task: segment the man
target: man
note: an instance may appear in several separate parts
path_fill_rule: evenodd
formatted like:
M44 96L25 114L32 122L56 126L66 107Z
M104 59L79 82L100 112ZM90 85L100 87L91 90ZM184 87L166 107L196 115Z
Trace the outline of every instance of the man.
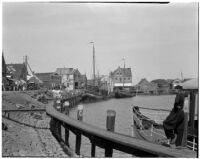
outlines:
M183 109L184 103L184 93L180 92L179 92L176 96L173 109L172 110L165 120L164 119L163 125L166 136L168 139L168 143L166 144L174 144L174 142L176 146L181 146L183 134L184 124L184 113Z

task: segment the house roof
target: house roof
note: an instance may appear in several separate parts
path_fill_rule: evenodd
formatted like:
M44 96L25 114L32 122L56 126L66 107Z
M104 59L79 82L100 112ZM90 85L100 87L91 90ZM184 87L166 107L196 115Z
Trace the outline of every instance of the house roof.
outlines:
M159 85L169 85L169 81L168 83L165 79L155 79L157 80L153 80L150 82L158 84Z
M6 73L7 69L6 71L6 65L4 57L4 54L2 52L2 77L6 77Z
M56 74L53 72L46 72L42 73L35 73L35 74L40 76L41 75L47 75Z
M143 79L142 78L138 84L139 85L145 82L147 83L151 83L144 78Z
M87 79L87 76L85 75L81 75L81 79L83 80Z
M8 74L12 75L18 78L20 78L23 72L24 70L25 72L26 67L25 69L25 64L23 63L21 64L6 64L6 67Z
M31 83L38 83L36 84L43 83L37 76L33 76L29 79L29 83L33 82Z
M60 75L68 74L72 74L78 69L71 68L57 68L55 72Z
M184 89L198 89L198 78L194 78L196 79L192 79L185 82L181 84L180 84L183 88Z
M122 68L118 67L117 69L112 72L111 71L111 76L115 75L117 72L121 72L123 74L121 75L128 76L132 76L131 68Z

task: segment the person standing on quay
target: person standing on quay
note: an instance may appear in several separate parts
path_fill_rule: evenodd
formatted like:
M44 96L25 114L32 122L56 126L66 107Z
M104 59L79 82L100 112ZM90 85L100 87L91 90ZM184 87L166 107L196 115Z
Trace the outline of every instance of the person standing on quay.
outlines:
M184 122L184 113L183 109L184 103L184 99L185 95L184 94L180 89L178 93L176 96L173 109L172 110L165 120L164 119L163 126L164 130L167 138L168 140L167 144L170 145L175 143L176 146L181 146L183 136Z

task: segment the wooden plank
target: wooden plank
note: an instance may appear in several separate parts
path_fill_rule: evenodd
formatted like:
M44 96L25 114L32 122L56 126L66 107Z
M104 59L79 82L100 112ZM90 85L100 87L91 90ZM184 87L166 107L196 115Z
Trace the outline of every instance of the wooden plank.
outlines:
M39 112L43 111L46 111L46 109L3 109L2 112L30 112L41 111Z
M52 107L54 106L50 106L48 107L47 108L47 113L52 116L65 123L71 127L78 130L79 132L80 130L83 135L91 136L95 136L103 139L112 142L115 147L115 149L122 150L122 149L127 151L124 151L127 153L134 154L134 152L147 153L151 154L152 156L169 157L185 157L183 158L192 157L196 157L198 153L191 151L190 150L191 153L184 154L179 151L175 149L151 143L131 137L120 134L107 131L92 125L88 124L87 123L78 121L58 112Z
M189 114L189 122L188 126L192 128L194 128L194 123L195 109L195 98L196 96L194 92L190 92L190 99Z
M185 147L187 146L187 138L188 130L187 132L188 128L188 112L185 112L184 115L184 126L183 135L182 142L182 146Z

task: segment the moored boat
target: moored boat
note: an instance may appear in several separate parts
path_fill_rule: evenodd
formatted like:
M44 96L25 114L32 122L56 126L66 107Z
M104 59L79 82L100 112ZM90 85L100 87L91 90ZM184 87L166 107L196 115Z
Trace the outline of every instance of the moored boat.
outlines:
M142 110L142 107L134 106L133 107L133 128L135 137L136 137L140 139L148 141L153 143L160 144L167 146L171 146L166 144L167 143L167 139L165 135L163 127L162 122L158 122L146 116L142 113L141 114L140 107ZM188 132L186 137L187 141L186 140L187 144L185 146L189 149L196 151L197 151L197 143L198 139L196 135ZM181 148L184 148L183 144L182 146L178 146ZM152 110L152 109L148 108L144 108L144 109L148 109ZM163 113L158 109L156 109L161 113ZM157 110L155 109L153 109L155 111ZM157 114L158 116L158 113L154 113ZM189 129L188 127L187 132ZM181 142L184 143L184 141ZM192 135L192 139L191 137Z
M186 82L181 85L183 89L187 95L185 98L184 107L185 114L184 129L184 133L182 142L182 146L190 149L197 152L198 148L198 106L199 108L198 101L198 79L193 79L191 80ZM140 109L147 109L155 111L154 116L159 113L158 112L162 113L161 109L141 108L143 107L134 106L133 109L133 129L136 137L145 140L159 144L166 143L164 142L168 139L165 137L164 129L162 127L162 120L159 124L156 120L153 120L141 113Z
M135 95L135 93L131 93L133 92L122 90L124 91L116 91L115 94L115 98L128 98L136 96Z

